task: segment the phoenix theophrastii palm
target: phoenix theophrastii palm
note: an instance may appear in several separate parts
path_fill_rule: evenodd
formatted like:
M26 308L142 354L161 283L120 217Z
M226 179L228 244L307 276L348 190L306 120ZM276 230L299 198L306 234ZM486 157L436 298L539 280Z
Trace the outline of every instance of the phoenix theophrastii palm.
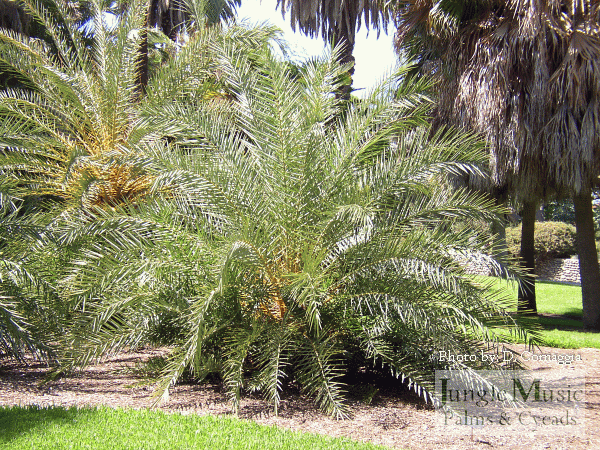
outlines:
M23 3L29 15L44 26L51 42L46 42L7 31L0 32L0 57L10 65L12 70L20 75L21 86L0 92L0 112L2 116L0 145L5 146L0 169L5 176L13 174L19 177L21 194L55 197L75 205L83 204L89 208L123 201L144 193L150 182L142 173L135 172L126 161L132 150L131 141L133 125L136 115L136 57L139 41L134 32L142 25L141 11L132 5L130 12L122 18L117 34L108 33L98 4L93 12L95 35L91 48L81 32L77 21L70 17L68 9L59 8L51 15L41 6L35 3Z
M287 64L276 59L266 45L237 48L258 31L234 29L229 32L245 39L216 39L211 47L222 81L231 99L208 102L203 94L182 93L186 101L166 101L156 115L150 104L139 126L170 137L170 145L150 145L138 163L155 178L150 191L156 200L120 213L107 211L104 220L72 219L56 226L72 246L81 245L79 259L74 261L66 284L97 313L82 317L81 327L71 335L73 347L87 349L84 358L140 340L158 306L178 312L185 336L171 356L163 375L162 393L188 369L201 378L212 372L221 374L236 409L243 389L258 389L277 406L285 382L297 381L324 409L337 416L346 414L342 376L350 348L361 358L381 364L400 377L407 377L421 395L429 396L435 362L428 358L435 349L472 350L496 341L493 326L513 322L487 288L466 275L460 261L475 255L490 266L501 267L484 242L471 231L453 235L450 225L456 220L479 217L491 220L499 212L487 197L462 190L453 191L444 178L449 174L483 174L478 167L486 160L475 138L449 130L430 136L425 114L430 105L417 84L407 88L396 102L387 99L394 86L393 79L338 118L343 103L333 95L346 68L335 62L337 54L306 66L301 77L293 77ZM91 246L85 242L93 232L96 237Z

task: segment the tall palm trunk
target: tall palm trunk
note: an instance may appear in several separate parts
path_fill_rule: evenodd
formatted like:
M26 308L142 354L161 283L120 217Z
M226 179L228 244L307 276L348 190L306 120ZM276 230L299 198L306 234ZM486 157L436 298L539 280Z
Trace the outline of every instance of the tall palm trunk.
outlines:
M140 30L141 36L141 41L139 51L137 56L138 60L137 69L137 90L140 97L144 96L148 82L149 71L148 48L148 15L145 16L144 27Z
M336 31L334 35L334 46L343 45L342 51L339 56L339 63L344 64L351 63L352 65L348 72L349 78L348 82L341 86L339 92L335 94L339 98L346 100L350 100L352 89L352 78L355 71L354 66L355 58L353 54L355 33L353 29L348 29L347 25L344 20L341 26Z
M498 255L503 259L508 257L508 249L506 239L506 228L504 220L498 220L493 222L492 221L491 230L494 237L494 245L498 251ZM502 276L501 270L499 270L491 274L494 276Z
M7 0L0 0L0 28L8 29L20 33L24 33L24 21L25 17L22 10L16 2L10 2Z
M497 220L492 222L491 227L491 232L494 237L493 243L500 258L503 260L507 259L509 254L506 238L506 230L507 216L505 214ZM501 207L505 206L507 198L503 193L497 191L492 193L496 207ZM502 276L502 270L498 270L491 274L493 276Z
M588 330L600 331L600 270L596 248L591 193L591 189L588 189L573 197L575 209L576 235L582 291L583 311L583 318L584 328Z
M0 0L0 28L1 28L13 31L17 33L25 33L27 17L19 7L16 2L10 2L7 0ZM0 68L0 88L14 87L19 85L19 80L15 79L15 74L5 68Z
M537 202L527 201L523 203L521 244L520 255L523 261L525 267L526 273L522 282L519 286L518 295L518 312L536 314L537 310L535 290L535 280L534 276L535 266L534 246L535 242L534 236L535 224L535 217L537 209Z

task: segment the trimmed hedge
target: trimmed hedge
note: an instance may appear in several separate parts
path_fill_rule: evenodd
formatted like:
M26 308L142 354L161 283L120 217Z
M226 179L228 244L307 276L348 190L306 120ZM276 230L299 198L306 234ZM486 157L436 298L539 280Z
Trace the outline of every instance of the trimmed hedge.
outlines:
M536 259L562 258L566 258L576 254L576 230L574 226L563 222L536 222L535 229L535 255ZM521 225L506 229L506 240L509 253L513 256L519 256L520 251L521 229Z

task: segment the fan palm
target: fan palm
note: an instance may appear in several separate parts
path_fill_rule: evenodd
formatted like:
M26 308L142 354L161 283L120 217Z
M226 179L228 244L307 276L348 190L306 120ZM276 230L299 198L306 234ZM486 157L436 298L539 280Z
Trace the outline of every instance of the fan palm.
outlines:
M354 60L353 53L356 29L360 28L362 19L366 27L373 27L379 31L380 27L386 29L391 15L391 11L386 2L376 1L359 2L355 1L340 1L326 2L318 0L301 1L277 0L277 7L281 7L282 16L289 10L291 25L294 32L297 26L304 34L312 37L321 35L326 41L340 47L339 60L342 65L350 63L348 72L351 76L354 72ZM344 98L349 99L351 88L351 79L349 83L344 83L341 87L341 93Z
M158 391L164 395L188 368L198 379L218 372L236 409L243 389L261 390L277 409L283 387L289 381L296 382L327 411L338 418L347 414L342 376L352 354L374 365L381 364L410 383L424 398L431 394L436 350L467 353L499 341L494 327L502 323L515 331L513 320L504 311L501 297L465 273L460 261L473 256L494 267L501 266L474 229L455 235L448 226L460 218L494 218L500 212L485 195L448 189L447 174L478 173L486 158L475 138L449 130L430 136L425 114L429 106L420 83L406 83L395 102L388 99L397 90L392 78L341 115L345 103L334 96L348 67L337 63L337 54L306 64L301 77L293 76L289 65L275 58L268 45L246 44L265 31L234 27L226 32L234 38L211 40L211 55L220 66L220 79L235 101L208 101L188 84L175 96L168 77L157 76L154 92L162 85L169 100L157 107L147 106L142 125L167 138L145 144L145 157L134 162L154 177L150 191L155 201L103 212L95 217L71 215L54 223L52 230L61 242L78 251L64 282L64 291L85 301L86 314L79 315L69 336L65 359L78 366L106 352L142 342L162 314L177 318L178 334ZM180 66L189 74L195 71L192 57Z
M412 56L417 57L426 73L435 73L439 79L437 119L442 123L450 122L482 133L488 142L494 190L499 194L509 194L524 204L523 253L528 267L533 268L533 228L536 203L550 196L572 195L579 211L578 236L584 308L584 321L587 328L600 329L600 279L593 232L590 191L600 171L600 104L598 96L600 91L600 43L599 39L600 7L598 1L455 1L441 2L417 0L398 2L398 44ZM535 291L520 293L524 305L535 310Z

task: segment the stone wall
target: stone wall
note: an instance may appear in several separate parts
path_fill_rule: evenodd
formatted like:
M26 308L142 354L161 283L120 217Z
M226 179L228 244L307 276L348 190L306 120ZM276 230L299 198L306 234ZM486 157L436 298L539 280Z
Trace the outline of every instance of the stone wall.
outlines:
M536 267L536 273L541 280L545 280L567 282L576 283L580 284L579 264L578 259L551 259L545 261L539 262Z
M544 261L540 261L536 263L536 274L540 280L566 282L580 284L580 276L578 259L551 259ZM474 258L465 262L467 273L481 275L491 275L490 271L484 263Z
M483 275L487 276L491 275L491 272L487 265L477 259L472 259L464 263L460 264L465 268L465 272L468 274L479 275Z

